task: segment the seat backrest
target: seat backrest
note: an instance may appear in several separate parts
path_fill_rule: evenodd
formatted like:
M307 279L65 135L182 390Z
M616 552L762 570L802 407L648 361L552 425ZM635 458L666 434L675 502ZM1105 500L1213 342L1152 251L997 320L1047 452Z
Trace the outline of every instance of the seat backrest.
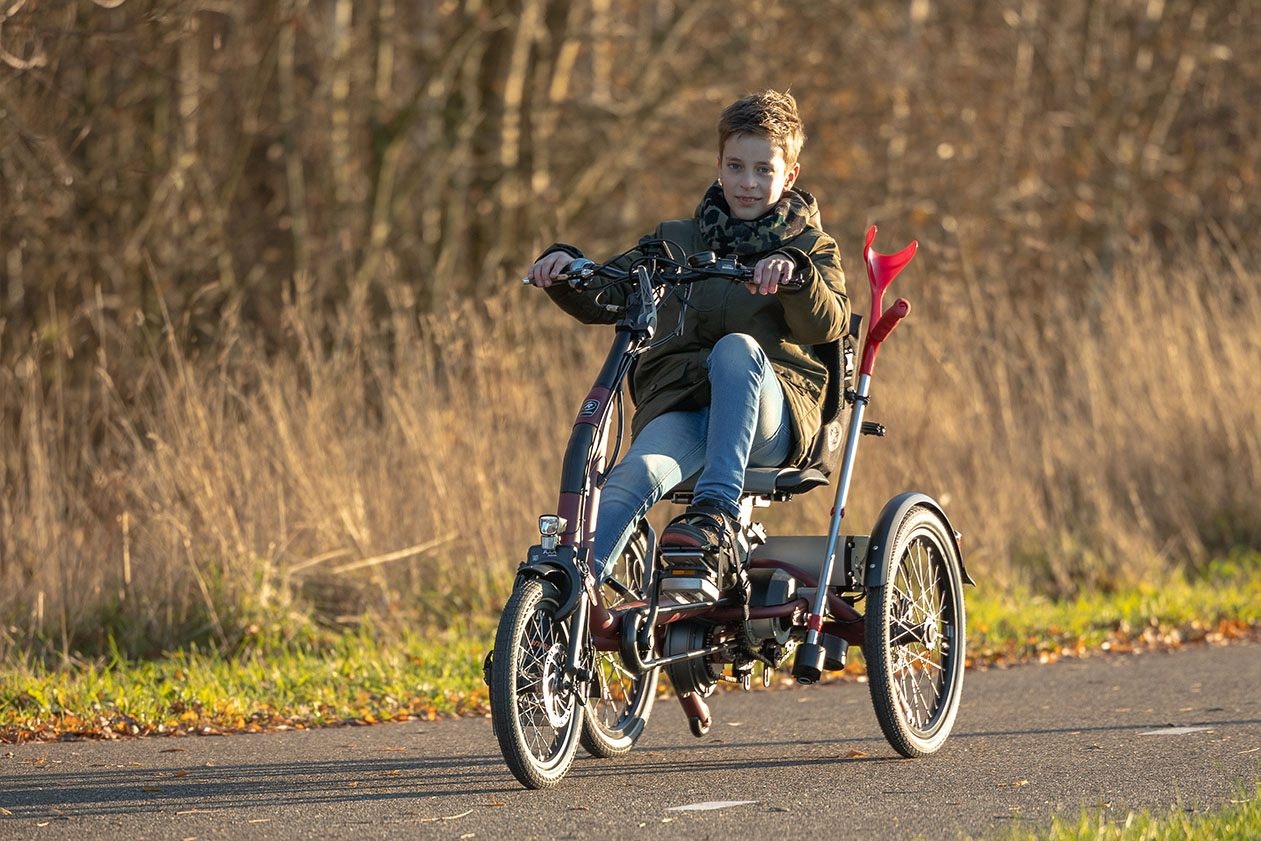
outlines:
M855 314L851 316L849 333L839 341L813 346L813 350L827 369L828 374L822 410L822 423L808 451L806 468L816 468L826 476L830 476L839 464L844 441L843 410L846 404L844 397L846 390L854 388L855 362L855 353L863 316Z

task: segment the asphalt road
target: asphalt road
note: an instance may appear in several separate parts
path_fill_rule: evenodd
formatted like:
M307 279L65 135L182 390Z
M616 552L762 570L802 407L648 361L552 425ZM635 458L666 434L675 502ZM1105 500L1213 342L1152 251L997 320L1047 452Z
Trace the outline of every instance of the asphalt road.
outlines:
M968 672L956 732L939 754L923 760L900 760L880 735L866 686L854 683L717 695L711 700L716 722L709 736L694 740L676 701L660 701L640 745L622 761L579 758L563 785L550 792L522 790L503 765L487 719L409 723L248 736L167 738L0 746L0 838L631 838L783 838L807 833L856 838L947 838L1000 831L1017 820L1040 826L1054 813L1076 816L1083 807L1103 807L1120 818L1128 809L1177 805L1194 809L1222 806L1261 778L1261 643L1153 654L1100 656L1050 665Z

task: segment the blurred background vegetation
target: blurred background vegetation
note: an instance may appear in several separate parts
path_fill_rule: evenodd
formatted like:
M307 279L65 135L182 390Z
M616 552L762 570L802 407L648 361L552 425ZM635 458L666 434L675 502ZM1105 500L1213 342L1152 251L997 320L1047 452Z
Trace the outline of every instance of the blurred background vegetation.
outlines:
M802 177L847 256L857 310L868 301L858 255L865 226L879 222L884 251L918 238L922 252L899 285L917 308L883 359L872 411L891 436L862 450L848 530L864 531L889 494L914 486L942 498L964 536L970 571L989 588L1019 584L1059 596L1178 573L1261 542L1260 276L1254 231L1261 213L1261 9L1246 0L913 0L881 4L630 0L278 0L7 0L0 15L0 652L93 654L112 644L139 656L198 640L231 649L372 621L377 628L453 626L496 614L540 513L551 508L567 429L609 335L571 322L515 281L543 245L561 238L597 255L625 248L659 219L688 215L714 174L717 114L728 100L763 87L791 88L808 123ZM772 529L821 531L830 499L805 497L768 515Z

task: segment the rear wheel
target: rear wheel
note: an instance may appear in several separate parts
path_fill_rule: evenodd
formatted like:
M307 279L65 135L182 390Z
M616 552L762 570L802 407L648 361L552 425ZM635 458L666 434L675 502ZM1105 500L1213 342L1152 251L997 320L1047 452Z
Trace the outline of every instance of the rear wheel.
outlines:
M610 758L627 754L642 733L654 704L659 675L656 669L636 675L626 667L618 651L595 651L595 677L582 729L581 744L588 753L599 758ZM646 571L651 560L647 558L649 540L643 530L634 534L622 554L613 563L613 568L607 571L602 588L604 603L609 608L645 598Z
M530 790L551 787L563 777L572 763L582 728L583 711L574 692L563 687L563 675L569 638L569 622L554 619L560 603L560 591L547 581L533 580L520 583L507 603L499 623L491 669L491 701L493 726L506 762L515 777Z
M926 756L938 750L948 737L958 710L964 673L965 643L965 616L962 566L947 523L931 507L913 506L891 532L895 536L884 586L870 588L867 600L864 648L870 689L879 723L890 744L904 757Z

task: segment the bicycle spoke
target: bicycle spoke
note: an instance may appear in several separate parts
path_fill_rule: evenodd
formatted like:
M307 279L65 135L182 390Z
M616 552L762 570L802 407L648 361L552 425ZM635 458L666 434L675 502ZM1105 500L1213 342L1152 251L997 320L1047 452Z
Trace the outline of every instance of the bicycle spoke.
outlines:
M907 722L916 729L924 728L931 722L942 702L942 690L946 677L945 659L949 656L953 629L947 618L947 600L941 577L940 560L932 543L919 536L906 547L890 583L891 593L889 630L891 650L890 673L897 702Z

